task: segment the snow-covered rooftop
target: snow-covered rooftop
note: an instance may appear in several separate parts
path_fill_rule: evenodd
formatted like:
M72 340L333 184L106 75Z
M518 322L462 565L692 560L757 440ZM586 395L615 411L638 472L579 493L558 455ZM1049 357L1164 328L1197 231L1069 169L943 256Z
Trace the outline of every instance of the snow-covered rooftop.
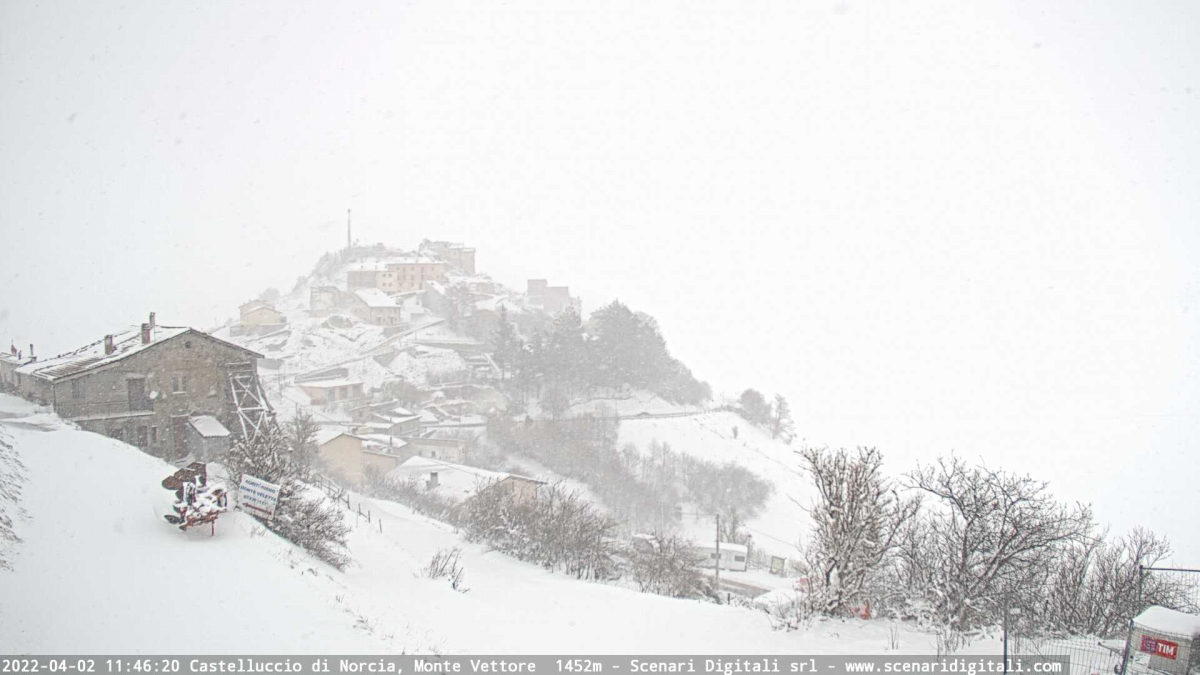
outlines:
M231 433L215 417L208 415L190 417L189 421L192 427L202 436L206 438L215 438L228 437Z
M379 289L373 288L355 290L355 295L368 306L372 308L394 308L399 307L394 299Z
M321 427L316 433L316 442L319 447L340 436L350 434L341 428L335 427Z
M143 344L139 327L130 329L113 336L114 351L110 354L105 354L105 340L100 340L77 350L46 359L41 359L26 364L17 369L19 373L52 381L73 376L95 368L115 362L189 332L215 340L217 339L188 327L176 327L158 326L152 329L152 340L147 344ZM256 357L262 356L235 344L219 341L224 344L244 350Z
M438 475L438 485L430 490L458 501L463 501L481 489L511 476L511 474L490 471L420 456L411 458L389 472L388 477L403 480L411 479L428 480L432 472Z
M328 380L322 380L299 382L295 384L301 388L325 389L352 386L363 386L362 380L340 379L330 379Z
M1200 615L1191 614L1159 606L1151 606L1136 617L1133 621L1139 626L1159 632L1191 637L1200 635Z

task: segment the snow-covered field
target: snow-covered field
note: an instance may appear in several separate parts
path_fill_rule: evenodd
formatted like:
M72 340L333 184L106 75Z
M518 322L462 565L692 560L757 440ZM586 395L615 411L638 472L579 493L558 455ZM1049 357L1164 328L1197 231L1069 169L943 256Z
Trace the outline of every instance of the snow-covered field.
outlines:
M373 513L372 524L358 519L350 541L356 564L343 573L326 566L266 532L250 517L234 511L221 517L213 537L205 530L182 533L161 520L174 496L158 484L174 468L120 442L78 430L24 401L0 395L0 437L15 448L26 472L17 531L24 541L15 548L12 572L0 572L0 644L9 653L162 653L167 652L340 653L883 653L888 649L890 624L880 621L822 621L799 633L773 631L765 612L641 594L620 586L585 582L545 571L465 542L449 527L422 517L397 504L361 499L362 509ZM468 593L455 592L446 581L422 578L420 569L438 549L462 546ZM935 637L902 628L900 653L932 653ZM998 644L976 643L973 653L997 653Z

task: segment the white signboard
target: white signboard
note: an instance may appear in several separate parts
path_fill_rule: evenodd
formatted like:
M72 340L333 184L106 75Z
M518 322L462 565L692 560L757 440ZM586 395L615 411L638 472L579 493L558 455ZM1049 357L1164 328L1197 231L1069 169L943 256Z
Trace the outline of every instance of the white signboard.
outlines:
M277 505L280 486L262 480L244 473L240 485L240 492L239 505L251 514L268 520L272 519Z

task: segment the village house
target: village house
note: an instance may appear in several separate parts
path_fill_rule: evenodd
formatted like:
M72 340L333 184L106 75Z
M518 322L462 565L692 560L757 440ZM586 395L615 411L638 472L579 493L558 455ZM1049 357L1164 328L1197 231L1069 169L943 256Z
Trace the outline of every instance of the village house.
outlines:
M413 455L433 459L452 462L462 462L467 460L467 445L463 440L410 436L405 439Z
M388 271L396 275L397 293L423 290L430 281L445 282L447 263L423 256L419 256L387 262L386 266Z
M347 289L351 292L362 289L374 288L390 295L423 290L429 281L445 281L448 263L423 256L407 256L381 260L360 262L352 264L347 272Z
M388 478L400 481L416 481L430 492L462 504L484 490L503 490L521 500L531 499L535 497L537 489L544 482L522 476L485 470L470 466L424 457L416 456L408 459L388 473Z
M16 392L18 388L18 376L16 371L20 366L33 360L32 358L12 347L11 352L0 353L0 392ZM33 345L30 345L30 354L33 354Z
M309 313L318 316L330 313L340 305L341 291L335 286L325 286L315 286L310 289L310 298Z
M405 318L403 308L396 300L381 290L374 288L366 288L353 291L352 297L354 301L351 310L354 315L364 322L377 325L397 325L405 323Z
M271 305L260 300L255 300L239 306L240 322L243 326L279 326L287 323L286 317Z
M328 408L340 402L359 401L365 397L363 381L343 378L297 382L296 385L309 397L312 404Z
M475 274L475 258L476 248L468 247L463 244L444 241L426 241L422 244L422 251L428 251L432 256L453 266L466 274Z
M317 433L318 457L325 471L334 479L356 485L361 484L368 472L373 471L385 476L411 456L404 441L399 439L382 440L372 436L348 433L339 429L323 428Z
M232 372L249 373L257 382L257 361L262 355L190 328L157 325L154 313L139 329L111 335L80 349L51 358L28 360L14 370L18 394L52 407L58 415L87 430L120 439L157 456L173 460L184 458L194 451L215 451L228 444L229 435L221 436L220 430L241 429L231 383ZM193 433L205 439L203 446L188 442Z
M540 308L551 314L556 314L564 310L568 307L574 307L575 311L581 314L581 302L579 298L571 297L567 286L553 287L548 286L548 281L544 279L529 279L527 283L526 299L529 305Z

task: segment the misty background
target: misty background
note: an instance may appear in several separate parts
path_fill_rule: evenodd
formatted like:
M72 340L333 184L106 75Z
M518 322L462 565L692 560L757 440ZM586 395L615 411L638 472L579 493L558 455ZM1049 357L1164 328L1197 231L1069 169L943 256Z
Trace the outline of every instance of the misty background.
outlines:
M157 312L163 324L215 328L268 286L286 292L323 252L345 246L347 207L357 242L413 247L423 238L459 240L478 248L478 268L515 289L537 276L582 296L585 315L615 298L657 317L672 352L717 390L733 396L748 386L789 397L805 443L879 446L894 475L950 452L1050 480L1056 496L1090 502L1117 533L1138 524L1170 537L1180 565L1200 566L1197 468L1200 400L1200 226L1200 5L1191 2L927 3L908 8L882 2L468 2L415 0L407 3L2 3L0 11L0 337L45 357L89 343Z

